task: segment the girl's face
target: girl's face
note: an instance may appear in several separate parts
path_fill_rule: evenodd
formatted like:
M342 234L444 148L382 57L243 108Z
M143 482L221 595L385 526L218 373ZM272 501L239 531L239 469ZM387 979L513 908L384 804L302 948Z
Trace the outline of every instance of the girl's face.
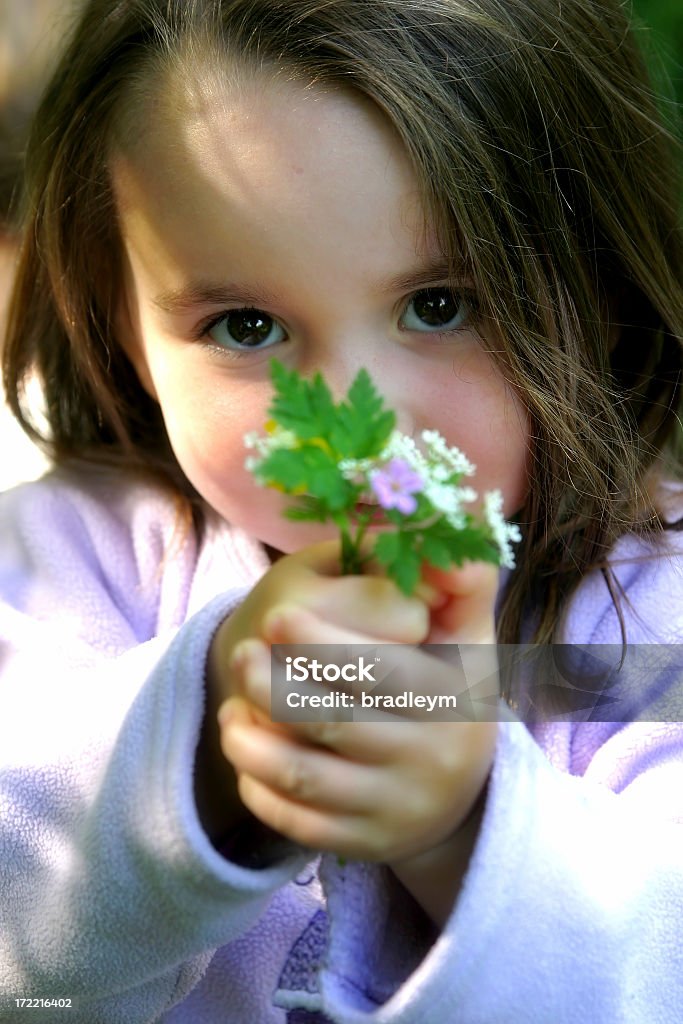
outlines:
M224 86L197 96L170 96L154 107L142 145L114 162L114 182L127 263L127 348L145 388L159 401L177 460L194 487L219 514L276 549L287 553L337 532L327 525L293 523L281 517L287 498L257 486L245 467L244 433L263 429L272 392L269 373L270 356L308 376L321 369L337 399L343 396L360 367L365 366L397 416L399 429L416 437L425 428L436 428L478 466L472 483L479 492L500 487L508 516L521 506L525 495L528 428L525 410L484 348L468 310L468 280L463 278L461 291L448 290L443 258L425 223L417 183L403 148L384 118L368 103L338 91L255 78L237 87Z

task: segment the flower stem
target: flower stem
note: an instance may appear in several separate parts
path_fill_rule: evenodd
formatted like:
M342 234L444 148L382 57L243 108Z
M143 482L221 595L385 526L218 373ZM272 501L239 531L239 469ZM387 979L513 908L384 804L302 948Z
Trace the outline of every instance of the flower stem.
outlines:
M360 572L359 557L357 547L346 526L341 528L341 540L342 544L341 555L341 567L343 575L355 575Z
M342 575L358 575L362 574L364 564L371 559L369 555L365 556L361 555L361 546L370 520L370 516L360 516L356 521L356 531L353 537L350 531L348 521L340 527L342 545L341 560Z

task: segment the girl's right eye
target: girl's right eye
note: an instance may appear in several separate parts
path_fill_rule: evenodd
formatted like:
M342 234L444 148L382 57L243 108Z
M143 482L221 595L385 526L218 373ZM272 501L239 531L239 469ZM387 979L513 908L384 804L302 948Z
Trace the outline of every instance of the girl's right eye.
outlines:
M251 308L242 308L223 313L204 328L203 335L208 337L219 347L238 351L259 350L278 343L285 339L286 335L281 325L264 311Z

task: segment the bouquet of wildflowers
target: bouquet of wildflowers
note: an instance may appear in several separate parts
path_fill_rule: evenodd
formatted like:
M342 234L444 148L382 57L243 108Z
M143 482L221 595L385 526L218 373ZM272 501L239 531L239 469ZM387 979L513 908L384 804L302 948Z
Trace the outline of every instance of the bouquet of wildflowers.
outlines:
M484 494L482 516L478 519L464 507L477 499L476 491L462 483L476 469L457 448L449 448L439 432L428 430L421 433L421 445L395 429L396 415L385 407L366 370L359 371L344 400L337 405L319 372L310 382L272 359L271 372L275 392L264 434L248 433L244 444L255 453L245 463L260 484L276 488L296 499L284 514L292 520L334 523L340 529L342 573L359 574L370 557L381 563L403 592L410 595L419 581L423 561L443 570L470 559L513 567L512 543L521 540L519 528L502 518L502 496L498 490ZM361 546L369 526L394 527L374 533L374 547Z

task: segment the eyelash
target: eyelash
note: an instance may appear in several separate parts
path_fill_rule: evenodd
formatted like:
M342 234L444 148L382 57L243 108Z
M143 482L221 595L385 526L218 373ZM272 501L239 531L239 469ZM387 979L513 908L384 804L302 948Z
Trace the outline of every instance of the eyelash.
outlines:
M200 323L193 334L194 340L202 342L212 351L216 352L227 358L240 359L250 354L249 349L231 349L209 340L210 332L233 312L261 313L266 315L275 322L280 323L277 319L262 308L246 305L223 310ZM471 327L476 318L478 309L476 295L473 289L462 287L451 289L445 286L433 286L419 289L409 295L403 304L399 320L404 317L411 303L418 296L429 291L452 291L466 307L467 311L461 324L446 331L431 331L420 332L435 338L451 335ZM253 352L266 351L264 349L252 349ZM405 329L408 333L411 329Z
M264 313L275 322L279 322L275 317L271 317L265 310L254 306L246 305L233 307L224 310L201 322L193 333L194 340L202 343L210 350L231 358L239 359L249 354L249 349L230 349L213 342L209 338L210 332L231 314L235 312L256 313Z

